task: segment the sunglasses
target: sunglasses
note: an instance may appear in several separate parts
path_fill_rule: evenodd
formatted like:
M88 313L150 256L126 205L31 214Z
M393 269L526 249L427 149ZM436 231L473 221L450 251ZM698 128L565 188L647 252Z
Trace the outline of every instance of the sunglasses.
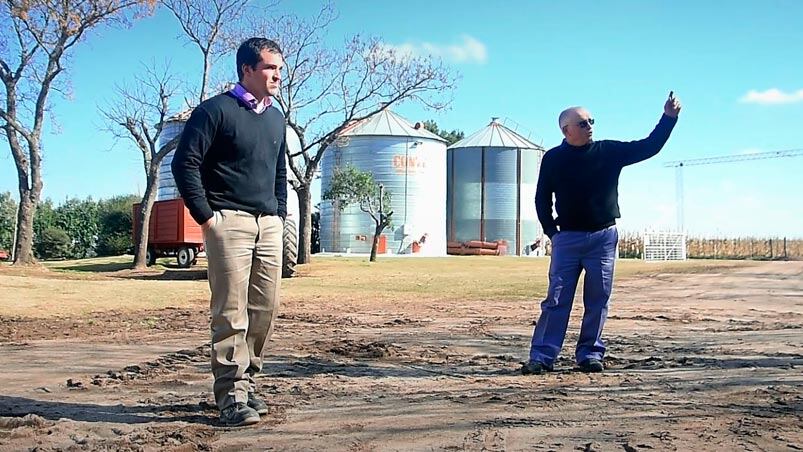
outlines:
M577 123L576 125L582 129L586 129L590 128L590 126L594 125L595 122L593 118L589 118L587 119Z

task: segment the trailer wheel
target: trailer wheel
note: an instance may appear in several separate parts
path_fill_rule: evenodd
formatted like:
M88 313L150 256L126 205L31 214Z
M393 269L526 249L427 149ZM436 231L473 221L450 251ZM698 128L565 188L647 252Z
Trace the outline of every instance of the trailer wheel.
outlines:
M188 247L181 247L178 251L177 256L177 260L179 267L184 268L189 268L192 264L192 263L195 258L195 254L193 249Z
M286 219L284 223L283 236L283 248L282 271L282 278L289 278L293 277L296 271L295 269L297 262L297 240L298 236L295 222L291 219Z
M156 262L156 252L154 248L152 247L148 247L146 253L146 265L149 266L153 266Z

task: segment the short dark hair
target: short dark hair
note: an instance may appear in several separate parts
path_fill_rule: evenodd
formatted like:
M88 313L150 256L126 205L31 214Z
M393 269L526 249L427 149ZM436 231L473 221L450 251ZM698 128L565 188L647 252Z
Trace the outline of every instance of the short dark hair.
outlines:
M280 48L275 41L265 38L254 37L243 42L239 47L236 54L236 60L238 80L242 80L243 76L242 65L247 65L254 69L261 59L261 51L267 50L273 53L283 54Z

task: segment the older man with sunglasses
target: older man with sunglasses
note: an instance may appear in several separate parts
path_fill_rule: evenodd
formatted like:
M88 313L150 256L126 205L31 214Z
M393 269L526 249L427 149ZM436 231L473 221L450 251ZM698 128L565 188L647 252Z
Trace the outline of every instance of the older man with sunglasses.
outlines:
M522 369L524 374L540 374L551 371L562 347L580 274L585 271L583 297L584 313L575 355L579 369L584 372L602 372L605 347L601 337L611 295L618 235L615 224L620 215L618 203L618 180L623 167L645 160L657 154L667 141L677 121L681 106L671 91L664 107L664 112L656 127L646 139L629 142L608 140L592 141L594 120L586 109L577 106L564 110L559 117L559 125L565 138L562 144L548 151L541 164L535 199L537 214L545 233L552 240L552 252L549 273L549 286L546 298L541 304L541 313L533 334L529 360ZM557 216L553 218L553 194Z

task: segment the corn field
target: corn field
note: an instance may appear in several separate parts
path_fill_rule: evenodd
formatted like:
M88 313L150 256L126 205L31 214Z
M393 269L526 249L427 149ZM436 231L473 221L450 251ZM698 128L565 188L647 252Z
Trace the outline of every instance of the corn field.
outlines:
M771 238L755 238L717 239L691 237L687 238L687 257L691 259L697 258L704 259L742 259L765 260L803 260L803 239ZM643 239L640 234L630 233L621 233L619 244L619 257L626 258L643 258Z

